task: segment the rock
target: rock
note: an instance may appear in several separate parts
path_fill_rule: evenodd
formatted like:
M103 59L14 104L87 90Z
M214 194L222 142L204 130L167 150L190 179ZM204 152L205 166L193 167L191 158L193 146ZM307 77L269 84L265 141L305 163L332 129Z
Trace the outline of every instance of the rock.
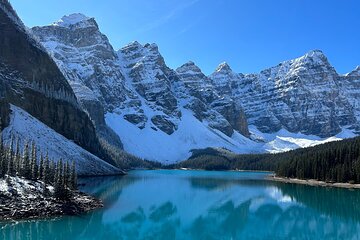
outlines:
M202 121L205 117L210 126L223 132L230 137L233 133L235 129L245 136L249 136L249 132L245 115L240 104L236 105L230 95L224 95L230 92L222 92L218 90L220 88L215 88L212 80L204 75L200 69L192 62L188 62L177 69L176 71L183 82L189 93L193 97L198 100L192 100L186 107L193 110L197 118ZM223 70L231 68L226 64L224 64L218 68ZM214 110L220 114L213 113L209 113Z
M137 114L125 114L124 116L124 120L125 119L130 122L136 125L141 129L143 129L145 126L145 122L146 124L147 119L145 115Z
M0 179L0 181L6 182L9 186L13 187L15 186L21 188L22 195L9 192L6 194L0 191L0 196L5 196L0 198L0 221L21 220L35 219L51 217L56 217L64 215L79 215L92 210L103 207L103 205L101 201L83 193L78 191L72 191L70 198L63 200L54 198L50 196L44 196L42 190L39 188L29 188L28 186L32 185L36 186L43 183L36 181L25 180L21 178L13 177L8 180Z
M344 93L339 87L339 83L341 78L330 64L325 55L320 51L314 50L299 58L281 63L277 66L262 71L258 74L251 74L245 75L233 73L229 68L220 68L210 76L215 85L222 89L229 95L234 97L235 102L240 103L243 108L248 119L249 124L255 125L260 131L270 133L278 131L283 128L291 132L301 132L305 134L327 137L333 136L341 131L341 127L346 126L351 126L355 127L357 124L356 118L348 99Z
M169 135L171 135L176 129L176 125L167 119L166 116L161 115L157 115L153 117L152 116L151 120L153 124L161 130Z
M7 127L9 125L10 121L10 105L9 103L4 101L0 99L0 131L1 131Z
M96 135L94 125L85 112L81 110L74 93L71 87L64 77L62 73L43 47L30 34L7 1L2 1L0 11L0 50L0 89L1 98L10 103L20 107L65 137L72 140L90 152L102 157L103 153Z
M111 110L119 106L125 99L126 91L124 88L124 77L121 72L118 58L116 53L113 49L106 36L101 33L95 20L80 14L73 14L68 16L64 16L62 19L50 26L32 28L32 31L40 40L46 48L52 48L51 55L61 69L74 91L83 108L88 112L96 127L97 131L101 138L119 148L123 148L120 140L106 125L104 118L105 111Z

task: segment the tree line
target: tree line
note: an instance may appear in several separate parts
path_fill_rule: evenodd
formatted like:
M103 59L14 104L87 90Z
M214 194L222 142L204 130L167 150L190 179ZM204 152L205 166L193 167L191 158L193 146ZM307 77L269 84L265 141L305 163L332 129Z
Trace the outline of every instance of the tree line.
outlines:
M210 148L201 150L194 150L191 157L185 161L169 167L178 168L187 168L213 170L251 170L274 171L277 176L283 177L305 179L312 179L329 182L341 182L360 183L360 137L327 143L307 148L298 149L287 152L275 154L235 154L223 149L214 149Z
M3 142L0 135L0 179L9 179L9 177L21 177L25 179L34 181L38 180L44 183L44 195L51 195L56 198L63 199L68 199L71 195L71 191L77 189L77 176L74 160L70 166L68 161L64 161L61 159L56 162L49 159L48 152L44 157L41 152L39 157L37 147L34 142L30 143L26 142L22 150L20 148L20 140L17 138L14 142L14 138L11 138L10 145L6 146ZM47 187L49 185L54 187L53 192L50 192Z
M328 143L305 149L301 149L284 154L280 156L278 165L276 168L276 174L280 176L304 179L315 179L330 182L341 182L360 183L360 137L349 139Z

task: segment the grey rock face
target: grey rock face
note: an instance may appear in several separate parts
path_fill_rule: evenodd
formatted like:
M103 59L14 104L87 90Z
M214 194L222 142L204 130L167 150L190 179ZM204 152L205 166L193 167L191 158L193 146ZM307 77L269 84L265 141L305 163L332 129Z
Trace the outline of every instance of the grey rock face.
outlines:
M211 77L215 85L234 97L236 102L241 103L245 111L249 124L255 125L261 132L275 132L283 128L291 132L301 132L305 134L311 134L326 137L332 136L340 132L342 126L355 126L357 123L352 107L342 89L339 82L342 77L338 75L325 56L321 51L316 50L308 53L302 57L294 60L284 62L275 67L270 68L263 71L258 74L243 75L234 73L229 69L225 70L221 69L214 73Z
M145 128L145 124L147 121L148 120L146 116L138 113L139 114L126 114L124 115L124 119L136 125L141 129Z
M126 87L129 91L128 99L122 105L120 111L123 111L123 115L124 119L132 123L143 130L146 126L150 127L155 131L160 130L171 135L177 127L181 113L178 105L178 101L172 90L172 83L174 81L174 72L166 66L163 58L160 53L156 44L148 44L142 45L137 42L133 42L122 48L117 52L126 81Z
M105 125L104 115L105 111L113 109L119 106L121 102L126 99L126 91L124 87L124 78L120 70L117 54L113 49L106 36L101 33L96 22L93 18L89 18L81 14L73 14L64 17L59 21L50 26L38 27L32 28L32 32L36 35L44 46L50 53L55 61L66 77L73 89L82 107L88 112L96 127L97 133L100 137L120 148L122 147L120 139Z
M152 116L151 120L154 125L161 130L169 135L171 135L176 129L176 125L172 122L165 117L167 116L157 115L153 117Z
M57 66L44 49L28 32L8 2L9 1L0 1L0 97L3 101L17 106L23 109L57 132L98 156L105 157L95 132L94 126L87 114L80 107L74 93L71 87Z
M33 28L33 31L52 55L68 79L83 107L87 110L98 129L106 125L103 116L108 112L116 112L124 119L142 129L150 127L155 131L162 131L170 135L177 131L182 115L182 108L190 109L198 120L231 137L235 130L245 136L249 136L248 124L254 125L262 132L270 133L285 129L291 132L298 132L326 137L332 136L340 132L342 127L357 129L360 113L360 95L356 90L360 85L359 68L344 76L340 76L330 64L324 54L319 50L312 51L299 58L285 62L256 74L245 74L235 73L227 63L220 64L213 74L207 76L192 62L188 62L174 71L167 66L156 44L142 44L133 42L115 52L106 37L100 31L94 19L79 15L71 15L50 26Z
M107 38L101 33L95 20L80 14L72 14L49 26L32 28L33 33L38 36L43 45L51 54L66 76L82 105L88 112L95 124L98 131L105 128L104 114L116 110L124 119L142 129L149 125L154 129L158 129L170 135L177 130L182 115L181 107L187 108L193 111L197 118L201 121L208 121L211 128L218 129L230 137L235 129L248 137L247 123L242 108L234 103L233 99L220 95L214 88L210 79L204 75L192 61L175 71L167 67L165 62L158 49L157 44L148 44L142 45L137 42L133 42L121 49L116 53L111 46ZM185 102L184 107L178 103L181 99Z
M99 100L106 110L118 107L120 102L125 100L126 91L124 89L124 79L117 61L117 56L106 36L101 33L96 22L93 18L88 18L80 14L74 14L64 17L61 21L49 26L31 28L33 32L39 39L42 43L49 51L69 80L70 84L77 84L74 88L78 99L83 100L91 100L95 98ZM68 17L77 17L77 22L64 23ZM85 86L88 90L86 91L78 86Z
M131 87L134 88L135 92L145 99L149 103L151 108L155 109L157 108L167 114L176 116L178 115L177 104L177 100L171 90L171 83L173 74L172 70L167 67L162 56L159 53L157 45L153 44L148 44L142 45L137 42L133 42L118 51L118 55L124 64L124 68L131 82Z
M1 131L6 128L9 124L10 122L10 115L11 111L10 108L10 104L8 102L2 101L0 99L0 131Z
M343 95L346 97L354 113L357 123L354 127L356 131L359 131L360 113L360 90L359 92L360 86L360 66L357 67L357 68L348 74L339 77L337 82Z
M249 136L247 121L244 113L240 104L236 105L231 95L226 92L227 88L218 87L213 84L212 80L203 74L199 67L197 67L193 62L189 62L175 70L191 96L197 99L188 105L189 108L195 112L198 119L201 120L205 119L209 121L211 126L212 127L221 131L230 137L235 129L245 136Z

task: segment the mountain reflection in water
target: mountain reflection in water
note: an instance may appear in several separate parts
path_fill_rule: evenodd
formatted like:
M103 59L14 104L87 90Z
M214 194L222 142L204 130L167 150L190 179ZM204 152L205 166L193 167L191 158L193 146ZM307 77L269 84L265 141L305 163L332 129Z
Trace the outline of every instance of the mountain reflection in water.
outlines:
M132 171L127 176L93 178L81 179L82 190L101 198L104 202L105 207L82 216L64 217L53 220L41 220L2 224L0 239L185 239L242 239L246 238L257 239L360 239L360 191L334 188L310 187L310 186L272 182L265 179L267 173L243 172L218 172L163 170L144 171Z

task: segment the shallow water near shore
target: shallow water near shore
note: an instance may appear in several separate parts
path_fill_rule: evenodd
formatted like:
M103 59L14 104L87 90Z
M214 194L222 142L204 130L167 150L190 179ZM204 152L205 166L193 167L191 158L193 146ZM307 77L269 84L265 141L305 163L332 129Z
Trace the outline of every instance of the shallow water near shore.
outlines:
M360 239L360 190L317 187L277 182L266 180L269 173L247 172L219 172L197 171L163 170L143 170L130 172L127 176L87 178L80 180L82 190L103 200L105 207L80 216L68 217L62 217L51 220L24 221L16 223L0 224L0 239L161 239Z

